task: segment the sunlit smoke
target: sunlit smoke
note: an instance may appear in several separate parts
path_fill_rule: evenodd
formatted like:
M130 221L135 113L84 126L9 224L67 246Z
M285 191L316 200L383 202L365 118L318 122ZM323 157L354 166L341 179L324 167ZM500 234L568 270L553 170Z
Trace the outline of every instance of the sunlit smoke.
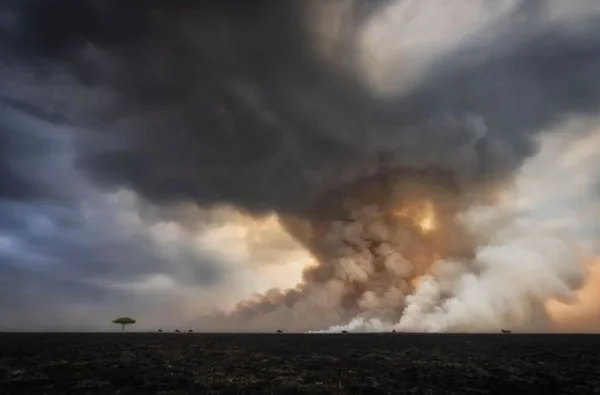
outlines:
M558 300L554 299L546 301L546 308L551 321L551 325L553 330L561 332L597 332L600 328L600 265L597 259L588 262L585 285L570 299Z
M404 207L394 211L394 216L409 218L415 223L424 234L429 233L437 229L439 225L438 222L435 209L433 203L429 200L425 200L425 201Z

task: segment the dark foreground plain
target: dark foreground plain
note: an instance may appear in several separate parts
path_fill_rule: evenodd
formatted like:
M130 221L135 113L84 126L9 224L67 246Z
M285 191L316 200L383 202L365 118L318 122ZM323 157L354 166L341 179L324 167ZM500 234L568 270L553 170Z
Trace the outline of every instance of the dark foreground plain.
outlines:
M456 335L366 334L312 335L278 334L233 335L221 334L48 334L26 334L0 333L0 394L263 394L378 394L600 394L600 336L550 335Z

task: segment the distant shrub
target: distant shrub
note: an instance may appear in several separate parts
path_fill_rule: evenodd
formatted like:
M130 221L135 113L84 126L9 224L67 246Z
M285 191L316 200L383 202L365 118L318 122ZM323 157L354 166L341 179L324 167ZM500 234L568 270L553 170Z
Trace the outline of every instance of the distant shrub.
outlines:
M176 333L180 333L180 330L179 329L175 329L174 333L175 332Z
M163 333L163 330L162 329L158 329L159 334L160 333Z
M345 334L349 333L345 330L344 330L340 333Z
M188 333L193 333L193 331L194 330L190 329L189 328Z
M275 332L279 334L283 333L283 331L279 329Z

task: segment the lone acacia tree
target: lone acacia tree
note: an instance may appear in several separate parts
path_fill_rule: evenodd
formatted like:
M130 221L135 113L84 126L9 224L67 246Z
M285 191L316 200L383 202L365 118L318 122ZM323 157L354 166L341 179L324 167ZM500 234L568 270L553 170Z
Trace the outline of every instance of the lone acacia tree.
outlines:
M122 326L121 331L122 333L124 330L126 325L135 324L136 322L135 320L129 317L121 317L112 321L114 324L118 324Z

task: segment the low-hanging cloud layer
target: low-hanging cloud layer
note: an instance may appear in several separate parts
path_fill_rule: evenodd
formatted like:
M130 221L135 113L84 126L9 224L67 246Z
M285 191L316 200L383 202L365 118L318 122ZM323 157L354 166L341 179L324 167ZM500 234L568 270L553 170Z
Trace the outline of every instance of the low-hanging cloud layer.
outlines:
M568 298L586 279L587 256L597 252L598 194L600 75L600 6L594 0L560 1L357 1L203 1L147 2L87 1L5 2L0 7L0 308L5 328L62 329L105 329L115 315L135 315L143 328L189 325L206 330L322 330L327 329L448 331L495 330L502 326L575 328L551 322L563 305L544 308L548 299ZM439 228L431 234L393 213L415 202L434 205ZM599 322L579 316L577 330L588 330ZM500 196L510 190L510 208Z

